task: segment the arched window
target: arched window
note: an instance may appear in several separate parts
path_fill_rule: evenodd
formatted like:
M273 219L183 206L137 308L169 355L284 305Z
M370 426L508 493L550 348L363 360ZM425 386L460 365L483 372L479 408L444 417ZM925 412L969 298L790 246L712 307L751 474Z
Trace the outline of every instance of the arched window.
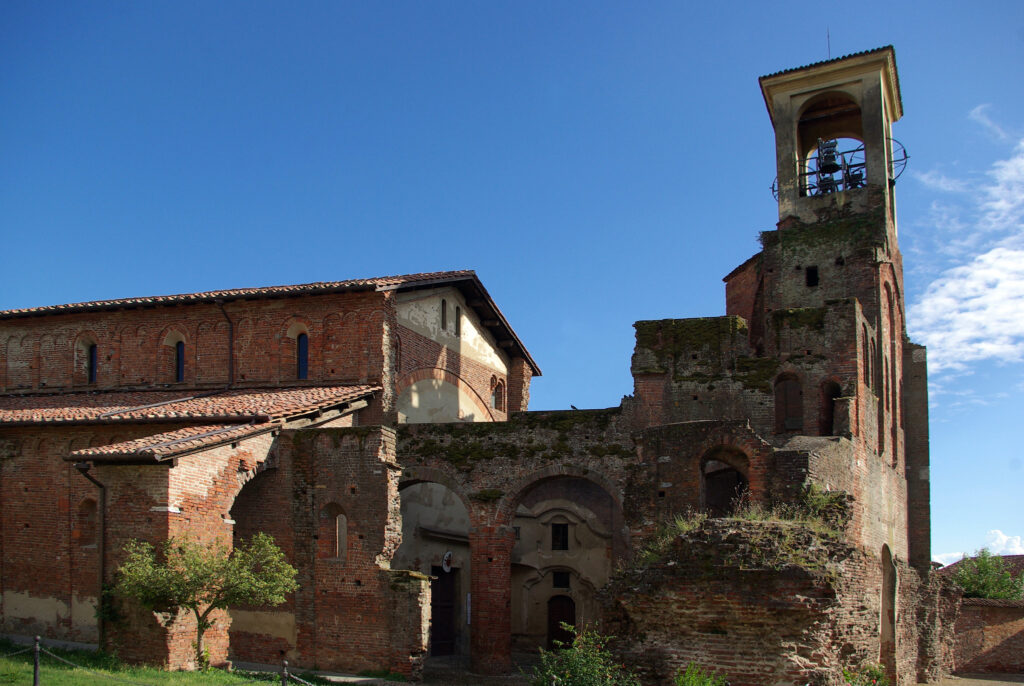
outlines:
M86 362L86 371L87 383L92 384L96 383L97 378L98 360L98 351L96 343L88 344Z
M308 336L306 333L301 333L297 336L296 343L296 378L301 380L308 378L308 347L309 349Z
M455 315L454 330L456 337L461 336L461 308L457 305L455 309Z
M343 562L347 560L348 540L348 522L347 517L339 505L332 503L321 509L319 517L318 538L318 557L324 559L335 559Z
M871 386L871 363L868 332L867 333L866 325L862 325L862 357L863 381L865 385L870 388Z
M841 389L838 383L834 381L827 381L822 385L821 394L821 403L819 417L819 434L823 436L828 436L835 435L835 420L836 400L841 394Z
M494 381L492 388L490 404L491 408L500 411L505 411L504 390L504 384L500 381Z
M775 409L775 419L776 433L783 433L798 432L803 430L802 388L799 380L794 374L784 374L776 381L774 389Z
M185 346L184 342L179 340L175 345L175 356L174 360L175 370L175 382L183 382L185 374Z

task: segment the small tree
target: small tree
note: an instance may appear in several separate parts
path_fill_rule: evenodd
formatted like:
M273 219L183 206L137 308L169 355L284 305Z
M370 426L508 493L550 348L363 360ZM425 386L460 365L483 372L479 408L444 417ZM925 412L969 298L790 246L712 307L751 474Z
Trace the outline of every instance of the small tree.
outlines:
M964 597L1004 599L1024 599L1024 574L1015 578L1005 564L1002 556L992 555L987 549L983 548L976 552L973 558L964 557L957 565L953 578L964 590Z
M119 578L116 590L118 594L136 599L146 608L161 611L191 610L196 619L197 633L195 645L197 666L208 667L203 642L204 633L214 624L209 615L215 610L239 604L278 605L286 601L286 595L297 588L295 568L288 564L272 537L263 533L258 533L248 541L230 551L224 544L202 544L188 538L170 539L163 546L159 557L151 544L133 540L124 547L128 557L118 570Z

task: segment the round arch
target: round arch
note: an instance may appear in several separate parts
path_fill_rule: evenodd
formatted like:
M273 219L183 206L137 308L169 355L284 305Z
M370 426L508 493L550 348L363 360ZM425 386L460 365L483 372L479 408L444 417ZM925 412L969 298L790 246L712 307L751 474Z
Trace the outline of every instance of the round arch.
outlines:
M454 387L455 391L468 400L476 411L481 419L478 421L495 421L495 418L489 407L489 403L485 401L471 384L459 376L447 370L438 368L420 368L407 373L400 378L396 385L395 390L399 412L402 412L403 398L407 398L407 392L416 384L422 381L434 381Z

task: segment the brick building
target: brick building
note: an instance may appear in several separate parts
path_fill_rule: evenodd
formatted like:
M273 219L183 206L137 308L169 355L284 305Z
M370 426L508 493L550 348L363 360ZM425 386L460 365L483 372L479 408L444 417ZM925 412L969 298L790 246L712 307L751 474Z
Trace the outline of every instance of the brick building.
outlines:
M477 671L505 672L514 649L530 650L559 638L558 622L603 622L624 637L617 649L657 682L689 659L724 668L735 684L835 682L841 666L881 661L901 685L941 674L954 602L930 569L926 352L906 338L894 196L895 167L890 127L903 114L893 50L884 48L762 77L761 85L778 144L778 229L761 234L763 250L726 276L725 317L637 322L633 394L606 411L528 412L529 383L540 371L472 271L66 305L0 312L0 518L3 528L0 575L3 631L106 643L128 658L184 666L191 660L192 620L125 608L117 620L96 621L93 611L102 578L110 582L126 541L183 535L228 541L262 530L272 534L299 570L300 591L279 608L235 608L210 631L211 656L349 670L385 667L416 675L426 653L468 655ZM741 522L727 517L738 504L798 505L812 492L840 505L832 534L787 522ZM713 518L664 543L665 524L690 511L707 511Z

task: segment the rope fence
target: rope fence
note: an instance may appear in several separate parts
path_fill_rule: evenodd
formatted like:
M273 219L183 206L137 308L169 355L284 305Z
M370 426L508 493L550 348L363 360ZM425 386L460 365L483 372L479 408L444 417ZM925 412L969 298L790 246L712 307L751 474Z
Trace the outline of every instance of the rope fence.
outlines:
M0 655L0 659L15 657L33 651L33 686L41 686L41 671L40 656L46 656L73 668L81 670L107 681L127 684L131 686L156 686L152 684L114 676L94 670L66 659L41 646L41 636L35 636L32 646L4 655ZM317 686L291 673L288 668L288 663L285 659L282 663L280 674L280 686L287 686L292 682L308 686ZM264 674L269 678L263 679L243 678L250 683L272 683L277 680L271 671Z

